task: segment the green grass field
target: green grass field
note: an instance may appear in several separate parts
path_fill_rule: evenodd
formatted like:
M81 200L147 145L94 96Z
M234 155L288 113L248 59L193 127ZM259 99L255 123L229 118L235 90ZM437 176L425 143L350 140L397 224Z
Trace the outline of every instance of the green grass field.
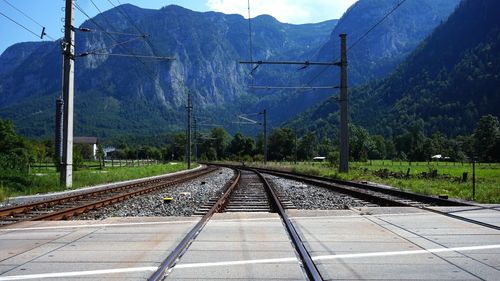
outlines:
M106 167L102 169L95 168L78 170L73 172L73 185L72 189L77 189L82 187L125 180L129 180L134 179L170 173L187 169L186 163L168 163L162 164L128 167ZM32 169L28 178L23 178L22 182L10 181L7 182L0 179L0 200L2 201L10 197L22 195L38 194L63 190L66 188L59 186L59 175L54 168L44 168L40 169ZM198 166L195 163L193 167Z
M350 172L346 174L341 174L337 172L337 168L327 163L315 163L311 162L294 164L289 162L285 163L268 163L268 167L281 168L296 172L346 180L369 181L389 185L404 190L431 195L447 195L451 198L455 198L468 200L472 200L472 163L440 162L397 162L377 160L366 162L350 162ZM476 165L476 188L475 201L482 203L500 203L500 164L496 163L480 163ZM431 170L437 170L437 175L434 177L431 176ZM467 181L462 181L463 173L467 173ZM408 168L410 168L410 172L407 177Z

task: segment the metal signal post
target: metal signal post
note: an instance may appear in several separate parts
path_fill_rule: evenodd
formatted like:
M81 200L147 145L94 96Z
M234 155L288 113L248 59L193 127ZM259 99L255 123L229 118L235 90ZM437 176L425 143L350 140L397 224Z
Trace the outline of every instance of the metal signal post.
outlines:
M75 45L73 23L74 25L74 11L73 0L66 0L65 7L65 24L64 28L65 32L64 40L62 41L63 59L63 99L64 103L63 124L63 151L62 160L60 166L60 183L67 188L72 187L73 157L73 116L74 94L74 55Z

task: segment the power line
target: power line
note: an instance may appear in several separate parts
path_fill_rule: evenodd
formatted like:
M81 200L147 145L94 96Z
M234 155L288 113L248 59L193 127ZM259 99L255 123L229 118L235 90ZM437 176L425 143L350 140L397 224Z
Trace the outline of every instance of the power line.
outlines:
M136 37L125 41L116 43L109 46L104 47L106 48L96 49L89 51L89 53L101 51L105 51L117 46L124 45L137 40L142 38L140 37Z
M111 26L113 30L112 32L107 31L103 31L103 32L107 32L111 34L122 35L128 35L141 37L145 38L147 35L140 33L142 34L126 33L122 32L118 32L115 28L112 27L114 25L107 19L107 18L102 11L95 3L93 0L90 0L92 4L96 9L104 20L108 25L109 26Z
M1 12L0 11L0 15L1 15L8 19L14 23L21 27L35 36L39 38L41 38L41 36L40 34L36 34L36 33L25 26L18 22Z
M118 11L125 17L127 21L129 21L136 30L141 34L145 34L136 24L127 12L120 6L116 6L112 1L108 0L107 0L113 7L117 8ZM154 47L150 41L147 37L144 37L145 41L151 49L151 50L155 56L157 55ZM120 1L118 0L116 1L121 5Z
M393 13L405 2L407 1L405 0L401 0L397 5L382 18L375 24L353 43L348 47L348 50L350 50L355 46L363 39L372 31Z
M107 0L113 7L117 9L120 14L137 30L139 34L141 34L145 35L145 32L142 31L130 16L121 6L116 6L112 1L108 0ZM151 42L148 37L144 37L144 39L146 43L150 48L154 56L159 56L155 48ZM174 79L182 84L185 82L181 80L176 77L172 76ZM123 4L118 0L117 0L118 4L121 5ZM154 68L152 72L156 71Z
M8 1L7 0L3 0L4 2L17 11L36 24L42 28L42 32L41 35L36 35L39 37L43 37L43 35L45 35L50 39L54 41L55 41L55 39L49 35L44 32L45 31L45 27L40 23L28 15L18 8ZM33 31L32 33L34 33Z
M407 0L401 0L401 1L387 13L377 22L372 26L362 35L353 43L348 47L348 51L355 47L358 43L362 40L378 26L384 21L400 7ZM328 65L327 67L325 67L314 76L306 85L310 85L313 81L320 77L329 67ZM338 58L334 60L338 60Z
M101 24L98 23L92 18L76 3L74 3L75 8L76 8L83 14L98 28L115 43L115 45L127 52L127 56L132 57L135 59L145 67L144 69L146 73L153 82L157 81L154 69L152 70L144 61L140 59L138 55L134 53L127 50L123 45L119 44L115 38L112 34L119 34L117 35L124 34L116 31L113 27L111 27L115 32L107 32L105 28L103 28ZM182 85L180 86L184 88L184 81L174 76L171 76ZM134 69L138 74L139 78L145 74L140 72L136 69ZM120 54L105 54L108 55L124 56L126 55ZM161 57L162 60L167 60L166 57ZM176 58L169 58L169 61ZM146 35L142 33L141 37ZM105 55L103 54L95 54L98 55ZM88 29L83 31L89 31ZM160 56L154 56L160 58ZM129 33L125 35L130 35ZM147 36L145 39L147 40ZM105 17L102 18L106 19ZM152 56L148 57L151 58Z
M151 77L150 78L154 81L155 81L155 77L154 73L149 70L149 68L144 61L143 61L139 58L135 54L131 52L127 52L123 46L119 45L119 47L123 48L128 54L132 56L143 65L146 67L145 69ZM104 31L105 29L98 23L92 18L76 3L74 3L74 6L83 14L97 27ZM112 35L106 32L104 32L115 44L119 43ZM142 74L138 71L137 70L138 74Z
M143 37L148 35L137 34L135 33L117 32L113 31L96 29L84 28L76 28L74 29L79 31L86 32L98 32L107 33L113 35L121 35L139 37Z

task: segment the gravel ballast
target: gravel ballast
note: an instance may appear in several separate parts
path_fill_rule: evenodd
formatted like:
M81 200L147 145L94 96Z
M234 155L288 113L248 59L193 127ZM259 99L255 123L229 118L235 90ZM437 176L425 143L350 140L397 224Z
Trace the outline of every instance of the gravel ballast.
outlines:
M286 199L290 200L294 204L297 209L323 210L347 209L350 207L365 207L368 203L350 196L346 195L330 190L327 188L310 185L300 182L291 180L269 175L266 175L266 178L270 179L273 183L278 192L282 193Z
M103 208L83 214L72 219L81 220L89 220L104 219L108 217L117 217L170 216L192 216L199 206L209 201L210 198L216 197L222 192L225 185L231 178L234 174L231 169L223 168L202 177L153 193L140 196ZM174 199L167 203L162 200L168 196Z
M126 184L130 184L139 182L147 180L151 180L161 178L167 178L196 171L205 168L204 164L189 170L183 170L167 174L148 177L130 180L126 180L113 183L109 183L101 184L93 186L83 187L71 190L62 191L56 192L50 192L45 194L41 194L21 196L14 197L10 198L6 201L0 202L0 208L11 207L24 204L32 203L60 198L68 196L83 194L90 192L109 189L115 187Z

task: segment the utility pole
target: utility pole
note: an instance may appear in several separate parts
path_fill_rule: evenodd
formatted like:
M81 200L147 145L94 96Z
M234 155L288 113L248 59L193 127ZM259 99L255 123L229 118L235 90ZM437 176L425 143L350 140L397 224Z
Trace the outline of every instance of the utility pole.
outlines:
M186 160L189 170L191 167L191 118L192 110L191 91L188 90L188 99L186 108L187 112L187 147Z
M348 165L349 153L348 121L348 106L347 83L347 59L346 34L340 34L341 44L340 79L340 142L340 159L339 172L343 173L347 173L349 169Z
M267 144L267 111L265 108L263 111L251 114L252 115L263 115L263 118L262 122L257 121L249 118L244 115L239 115L238 118L244 120L244 122L237 122L240 124L246 124L259 125L263 126L263 138L264 152L263 150L264 156L264 164L267 165L267 151L268 153Z
M61 95L61 97L56 100L56 112L55 121L56 119L55 126L55 147L56 155L59 167L60 168L62 162L63 156L63 126L64 102Z
M339 100L340 102L340 160L339 172L348 172L349 147L348 144L348 119L347 114L348 110L347 105L347 49L346 42L347 34L340 34L341 42L341 62L331 61L282 61L240 61L240 64L250 64L254 65L253 71L262 65L303 65L302 69L311 66L337 66L341 68L340 74L341 86L302 86L296 87L256 86L253 85L248 88L254 89L264 89L269 90L284 89L291 90L289 89L304 90L327 89L340 89L341 91ZM265 152L265 162L267 161L266 156L267 156Z
M267 141L267 111L265 108L262 113L263 115L263 124L264 142L264 165L267 165L268 154Z
M197 156L198 154L197 144L198 144L197 127L197 120L195 116L193 116L194 134L194 148L195 162L199 161L198 160Z
M72 187L73 155L73 117L74 95L74 52L75 48L74 31L74 11L73 0L66 0L65 3L65 27L64 25L65 35L62 43L63 55L63 95L64 105L63 128L63 155L60 170L60 183L67 188Z
M294 143L294 163L296 166L297 162L297 133L295 129L294 132L294 136L295 134Z

